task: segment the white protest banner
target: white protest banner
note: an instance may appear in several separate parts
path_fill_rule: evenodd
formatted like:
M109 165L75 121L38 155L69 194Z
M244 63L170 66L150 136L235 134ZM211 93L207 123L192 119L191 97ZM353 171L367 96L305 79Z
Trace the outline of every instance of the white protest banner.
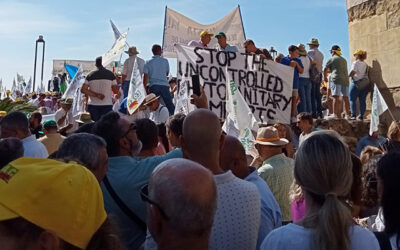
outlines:
M126 32L122 34L121 35L115 42L112 48L106 53L102 56L102 65L105 67L116 60L122 53L124 49L126 42L127 36L127 32Z
M379 90L376 84L375 83L374 88L373 97L371 111L371 117L369 135L370 133L371 136L374 131L378 131L379 120L379 116L385 112L388 108L388 107Z
M245 40L245 36L239 6L238 6L227 15L215 23L207 25L200 24L189 18L171 9L166 8L165 15L165 20L163 40L163 57L176 58L177 56L174 46L175 44L186 45L192 40L200 40L200 34L204 29L214 34L220 32L224 32L226 35L228 44L237 46L239 49L243 48L243 43ZM216 39L212 39L208 47L211 48L215 48L217 44Z
M146 97L146 93L140 72L138 66L137 59L135 59L135 60L132 73L132 80L130 81L130 85L127 100L127 108L130 114L133 114L136 110L142 103Z
M283 123L290 123L290 115L293 78L294 71L292 67L287 66L268 60L263 60L257 55L253 55L222 51L218 52L214 50L177 45L176 47L178 56L177 74L178 82L184 77L189 77L191 87L191 81L190 77L195 74L199 74L200 82L203 86L208 98L210 110L216 113L221 119L225 119L227 114L225 102L226 94L226 87L227 73L230 79L237 83L237 87L257 120L262 122L275 121L279 121Z

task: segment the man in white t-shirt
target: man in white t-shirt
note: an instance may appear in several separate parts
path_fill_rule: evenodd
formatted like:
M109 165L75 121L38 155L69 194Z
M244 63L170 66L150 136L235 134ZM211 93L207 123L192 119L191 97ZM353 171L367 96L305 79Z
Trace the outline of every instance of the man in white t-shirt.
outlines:
M312 38L310 42L309 44L308 42L309 48L309 49L307 53L310 58L312 59L313 63L321 74L321 79L318 80L320 81L314 82L312 80L311 99L312 113L315 118L318 117L322 118L322 106L321 99L320 88L322 81L322 74L323 70L322 68L324 57L323 55L318 48L319 48L319 42L317 38Z
M8 138L13 137L17 138L21 140L24 148L24 157L44 158L48 158L48 152L45 146L41 142L37 141L35 135L32 135L29 129L29 123L26 115L20 112L11 112L2 119L0 123L0 132L1 138Z
M159 124L163 123L165 124L169 117L169 113L168 109L159 102L159 96L154 95L156 94L151 93L145 97L144 105L146 105L150 110L150 115L149 119L151 120L158 125Z
M60 134L67 135L72 133L78 128L78 124L76 123L72 113L72 107L73 101L72 97L67 99L63 99L60 101L61 107L61 108L56 111L54 118L57 124L58 128Z
M89 97L88 104L88 110L91 116L94 121L100 120L101 116L111 111L113 106L112 99L112 92L119 98L120 93L119 88L117 84L115 75L109 70L103 67L102 62L102 57L98 57L96 60L96 64L97 70L91 72L86 78L85 82L81 88L81 92Z

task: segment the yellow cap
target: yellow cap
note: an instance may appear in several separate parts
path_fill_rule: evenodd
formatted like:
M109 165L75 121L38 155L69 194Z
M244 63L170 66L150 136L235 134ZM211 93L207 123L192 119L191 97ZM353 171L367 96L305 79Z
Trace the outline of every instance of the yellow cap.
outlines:
M65 163L49 159L41 159L24 157L11 162L0 170L0 221L21 217L42 228L54 232L63 240L75 246L85 249L93 236L105 220L107 215L104 209L104 203L102 193L98 181L90 171L76 163Z
M363 55L364 51L360 49L359 49L355 50L355 51L353 55Z
M202 31L200 34L200 37L206 36L207 35L212 36L215 34L209 33L209 32L205 30L206 31Z
M5 111L0 111L0 117L3 117L7 115L7 112Z
M6 90L6 94L10 94L12 92L10 90Z

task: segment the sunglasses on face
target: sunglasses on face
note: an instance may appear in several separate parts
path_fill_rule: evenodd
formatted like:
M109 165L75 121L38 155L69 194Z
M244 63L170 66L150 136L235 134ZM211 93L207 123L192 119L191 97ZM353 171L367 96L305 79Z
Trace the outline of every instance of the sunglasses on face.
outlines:
M137 127L135 123L131 123L128 129L123 135L122 137L125 137L130 131L135 130L136 130Z
M169 218L159 204L158 204L154 201L149 198L148 193L148 183L141 188L141 192L140 193L142 201L146 202L155 206L159 209L162 216L167 220L169 220Z

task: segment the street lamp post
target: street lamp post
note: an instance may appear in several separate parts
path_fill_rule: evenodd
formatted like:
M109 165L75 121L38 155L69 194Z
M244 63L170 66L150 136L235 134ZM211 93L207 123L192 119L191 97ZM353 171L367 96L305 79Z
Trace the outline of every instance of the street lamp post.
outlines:
M277 51L273 48L275 47L271 47L270 51L269 51L272 57L275 58L277 54Z
M43 84L43 76L44 64L45 46L45 42L42 35L39 35L39 37L36 41L35 51L34 68L33 88L33 91L35 91L36 71L37 55L38 43L43 43L42 63L41 74L41 87Z

